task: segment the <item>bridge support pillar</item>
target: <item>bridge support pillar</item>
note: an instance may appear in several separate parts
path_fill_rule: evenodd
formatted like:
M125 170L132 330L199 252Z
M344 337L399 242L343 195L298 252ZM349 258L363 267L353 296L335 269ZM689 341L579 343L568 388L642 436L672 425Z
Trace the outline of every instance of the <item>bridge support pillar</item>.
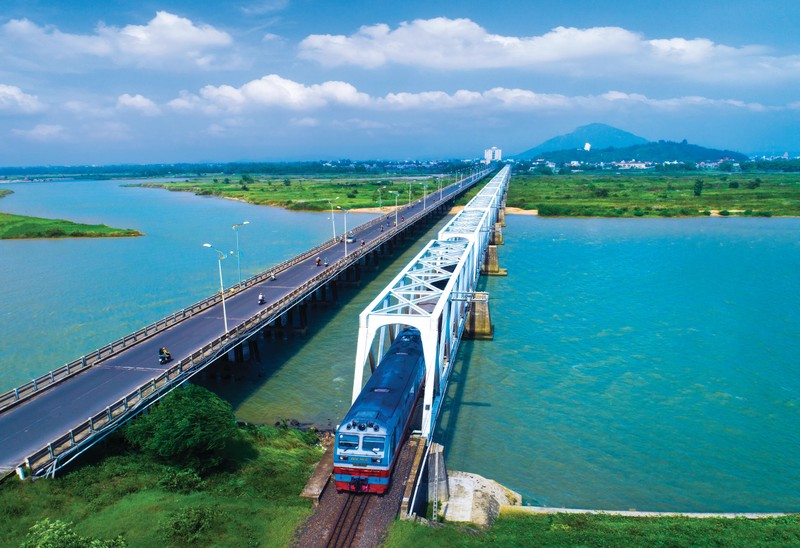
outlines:
M438 521L438 514L440 513L441 503L445 502L449 500L449 494L448 475L445 461L444 452L445 447L437 443L431 443L427 466L428 480L428 501L433 504L433 516L434 521Z
M484 257L484 261L481 270L482 274L493 276L507 276L507 269L499 267L499 260L496 245L488 245Z
M500 226L504 227L506 226L505 217L505 207L503 206L498 209L498 217L497 219Z
M252 358L257 361L261 362L259 346L258 345L258 341L254 339L250 339L248 342L249 351Z
M504 245L502 230L500 223L495 223L491 238L491 245Z
M473 297L466 321L464 332L465 338L473 340L492 340L493 336L494 328L491 322L488 299L490 294L484 292L475 292Z

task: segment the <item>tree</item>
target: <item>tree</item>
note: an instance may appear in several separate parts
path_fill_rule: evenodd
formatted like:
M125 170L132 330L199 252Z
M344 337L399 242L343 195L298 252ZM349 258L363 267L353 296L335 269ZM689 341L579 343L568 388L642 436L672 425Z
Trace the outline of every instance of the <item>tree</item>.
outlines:
M700 197L702 193L704 185L704 183L702 179L696 179L694 185L694 196L696 197Z
M218 466L226 459L226 451L239 435L235 422L235 417L229 404L206 389L192 384L188 384L166 395L159 404L153 408L149 414L141 416L125 429L125 437L129 442L154 458L193 469L201 473Z
M243 186L253 184L256 182L254 178L251 175L247 174L243 174L241 178L242 187Z

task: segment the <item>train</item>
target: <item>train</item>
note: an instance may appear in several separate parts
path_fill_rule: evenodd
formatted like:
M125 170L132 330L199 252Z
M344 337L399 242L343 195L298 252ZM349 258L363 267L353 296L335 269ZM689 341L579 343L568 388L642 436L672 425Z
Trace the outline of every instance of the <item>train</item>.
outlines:
M425 374L425 366L420 332L415 328L407 327L399 333L336 430L334 453L334 478L337 491L384 494L389 487L390 478L412 418L413 412L420 395Z

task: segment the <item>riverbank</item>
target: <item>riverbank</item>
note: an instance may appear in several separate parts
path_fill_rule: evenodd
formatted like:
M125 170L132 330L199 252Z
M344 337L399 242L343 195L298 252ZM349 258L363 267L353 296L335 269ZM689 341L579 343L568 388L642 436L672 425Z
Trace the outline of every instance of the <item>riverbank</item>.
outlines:
M95 225L88 225L60 219L44 219L37 217L30 217L23 215L15 215L0 212L0 240L17 240L41 238L127 238L145 235L137 230L114 228L103 224Z
M137 230L129 229L118 229L102 224L92 225L77 223L60 219L49 219L10 214L0 212L0 239L30 239L53 238L94 238L117 237L135 237L145 235Z
M141 232L131 229L119 229L110 227L104 224L90 225L59 219L50 219L10 214L0 212L0 239L30 239L53 238L92 237L129 237L144 236ZM12 190L0 189L0 198L13 194Z

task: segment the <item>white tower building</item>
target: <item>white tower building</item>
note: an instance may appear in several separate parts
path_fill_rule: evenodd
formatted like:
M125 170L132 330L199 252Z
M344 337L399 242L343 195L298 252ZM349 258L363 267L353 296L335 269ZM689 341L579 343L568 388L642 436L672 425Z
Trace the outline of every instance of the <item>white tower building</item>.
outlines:
M488 164L494 161L502 161L502 150L495 147L489 149L485 149L484 156L484 163Z

